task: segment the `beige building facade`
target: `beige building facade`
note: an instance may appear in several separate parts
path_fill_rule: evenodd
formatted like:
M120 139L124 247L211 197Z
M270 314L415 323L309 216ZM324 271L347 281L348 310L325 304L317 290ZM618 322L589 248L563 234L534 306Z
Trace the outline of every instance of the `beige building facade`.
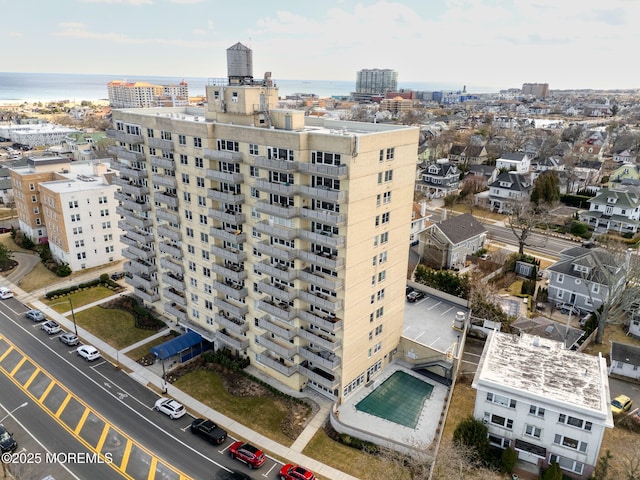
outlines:
M374 378L393 357L402 332L405 288L418 136L418 128L308 118L300 111L275 109L278 93L268 77L255 81L249 68L245 72L237 65L251 65L251 52L239 43L227 51L230 76L224 81L213 81L207 88L208 103L204 109L185 108L113 111L114 128L110 135L118 141L112 152L117 155L121 193L132 203L150 205L149 209L119 207L125 234L128 280L138 296L221 349L225 347L250 358L252 364L277 381L299 391L308 387L339 400Z

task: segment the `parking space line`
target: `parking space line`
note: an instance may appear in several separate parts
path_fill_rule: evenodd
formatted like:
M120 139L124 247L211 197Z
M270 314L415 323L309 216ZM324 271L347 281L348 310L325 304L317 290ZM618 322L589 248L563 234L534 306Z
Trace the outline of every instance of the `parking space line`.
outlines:
M450 308L445 311L441 314L443 316L455 308L456 307L452 306Z
M21 360L20 360L9 374L12 378L27 360L26 356L23 356Z
M133 444L133 442L129 440L126 443L121 464L120 466L120 470L124 472L126 469L130 457L131 451Z
M58 409L55 413L54 416L58 419L72 398L72 395L68 392L67 395L60 405Z
M157 459L155 456L151 458L149 470L148 480L154 480L157 467Z
M29 389L28 388L35 378L40 372L40 370L37 366L34 371L28 380L27 380L23 386L25 389Z
M38 401L41 405L56 384L53 380L54 379L49 378L50 382L48 386L47 386L42 394L38 400Z
M105 421L104 424L100 437L96 446L95 449L96 452L101 452L103 448L108 433L111 427L111 425Z
M9 347L0 357L0 362L1 362L7 357L12 350L13 352L13 345L9 345Z
M90 413L90 409L85 407L85 409L81 416L79 421L74 431L75 434L78 435L82 429L87 418Z
M432 310L434 308L438 306L443 302L441 301L438 302L432 306L428 308L428 310Z

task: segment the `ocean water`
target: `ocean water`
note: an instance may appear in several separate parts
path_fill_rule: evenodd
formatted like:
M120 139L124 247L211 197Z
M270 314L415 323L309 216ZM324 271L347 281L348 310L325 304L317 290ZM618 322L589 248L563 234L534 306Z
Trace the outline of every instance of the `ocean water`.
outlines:
M0 72L0 103L6 102L60 101L64 100L75 101L108 99L107 83L114 80L141 81L156 84L175 84L185 80L189 85L190 96L204 95L206 86L209 82L209 78L186 77L129 76L121 75L28 73ZM280 80L273 78L274 82L278 88L280 97L297 93L315 94L321 97L336 96L348 96L355 88L355 81L327 80ZM399 82L399 88L410 89L418 91L461 90L463 85L458 85L430 82ZM473 91L468 85L467 92L482 93L497 91L497 89L477 88Z

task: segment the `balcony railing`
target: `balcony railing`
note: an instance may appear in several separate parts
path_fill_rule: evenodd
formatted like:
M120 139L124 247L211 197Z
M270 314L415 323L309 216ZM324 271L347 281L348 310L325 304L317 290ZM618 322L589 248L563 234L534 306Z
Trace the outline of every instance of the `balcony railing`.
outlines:
M285 247L281 247L269 244L269 241L264 240L255 245L255 249L262 254L270 256L281 260L288 261L294 260L297 256L297 250L293 249L289 249Z
M280 325L276 320L272 320L268 315L264 315L258 319L258 326L284 339L289 340L293 339L296 335L296 329L293 327L288 325L286 326Z
M151 210L151 206L148 202L138 200L138 201L130 199L122 199L122 205L126 208L131 211L141 211L145 212Z
M118 130L114 129L107 129L105 132L108 138L112 138L120 142L124 142L134 144L140 144L144 142L144 139L142 135L133 134Z
M308 267L299 272L298 276L300 279L316 286L326 288L330 290L337 290L341 288L343 284L343 280L337 277L323 275Z
M170 285L179 291L185 291L185 287L184 278L178 275L174 275L170 272L164 272L162 275L162 279L163 283Z
M334 352L340 347L341 343L340 339L324 334L316 333L312 330L307 330L299 327L298 332L298 336L305 339L311 343L315 346L322 348L331 352Z
M128 230L125 236L130 239L141 244L148 244L153 242L154 238L153 234L142 231L132 230ZM129 242L128 245L132 245Z
M170 255L176 258L181 258L182 254L181 249L167 242L162 242L160 243L159 244L159 249L161 253L169 254Z
M297 252L299 258L314 264L326 267L334 270L344 265L344 259L331 254L309 251L305 251L301 250Z
M285 302L279 302L277 303L271 300L267 297L266 297L258 301L257 308L278 318L281 318L285 320L293 320L297 315L297 310L291 307Z
M323 370L310 365L306 360L298 365L298 372L318 384L330 389L334 389L338 387L340 382L339 378Z
M219 297L214 297L214 305L236 317L241 317L247 314L249 309L248 305L239 303L235 304L228 301Z
M120 159L131 161L144 161L145 159L144 153L128 150L124 147L120 146L111 146L107 148L108 153L116 156ZM115 169L119 169L116 165Z
M339 179L346 178L348 174L348 169L347 165L341 165L337 166L329 165L318 164L304 163L300 163L299 172L314 175L321 175L321 176L337 178Z
M178 199L176 196L163 193L156 192L153 197L156 202L158 202L166 204L166 205L175 208L179 207L178 206Z
M157 267L155 264L141 260L136 259L124 263L123 268L125 272L129 272L135 274L151 274L157 272Z
M304 229L300 229L299 233L299 237L312 242L317 243L321 245L330 247L335 248L343 247L345 245L345 241L344 236L336 235L326 232L312 232Z
M343 225L346 221L346 214L342 214L330 211L324 210L314 210L306 207L302 207L299 213L300 217L318 221L332 226L338 226Z
M281 183L269 181L268 179L256 179L254 185L258 190L288 196L295 195L298 190L298 185L291 183Z
M242 243L246 242L246 234L239 230L235 230L212 227L209 234L215 238L233 243Z
M239 204L244 202L244 195L240 193L236 193L232 191L222 191L215 189L208 189L207 194L208 198L218 201L235 205Z
M163 294L166 300L167 300L180 306L185 307L187 306L186 298L177 291L171 288L163 288Z
M259 344L276 353L285 357L290 358L296 354L297 350L297 346L289 342L279 341L275 338L271 338L271 334L267 333L257 337Z
M166 302L164 306L165 313L172 315L179 320L187 321L187 312L176 304L171 302Z
M258 288L260 292L270 295L275 296L283 300L288 301L293 301L297 296L297 290L295 289L289 288L277 283L271 283L269 279L265 279L258 282Z
M225 172L217 170L207 169L206 172L206 178L211 180L229 183L232 184L238 184L243 183L244 179L244 175L242 173L230 172Z
M325 330L332 332L342 329L342 320L334 316L321 316L317 313L309 311L303 310L298 310L298 316L299 318Z
M301 347L298 348L298 352L301 356L314 364L333 371L340 365L341 361L340 357L331 352L320 349L312 349L308 347Z
M125 222L130 225L141 229L145 229L153 225L153 219L149 218L138 217L131 213L132 212L127 212L125 216ZM118 209L116 207L116 212Z
M174 160L172 159L154 156L150 156L150 161L151 165L157 167L165 169L175 170L176 165Z
M299 291L298 298L304 301L320 308L332 311L340 310L343 304L342 300L338 299L334 297L322 294L318 292Z
M239 285L232 284L228 284L214 280L213 284L213 288L217 291L229 296L235 299L240 300L244 298L248 295L248 289Z
M247 255L245 251L239 250L233 248L227 247L226 248L213 245L212 244L210 252L215 256L219 258L224 259L237 264L244 262L247 258Z
M243 157L241 153L222 150L208 149L204 149L204 158L211 159L226 162L237 163L243 161Z
M160 300L160 294L152 291L148 292L143 289L137 287L133 289L133 294L138 297L149 303L153 303Z
M158 286L158 281L154 278L149 275L145 274L134 274L129 277L126 277L126 282L134 287L141 287L146 290L149 291L153 289Z
M179 242L181 239L181 232L175 228L171 227L167 225L158 225L156 232L159 236L167 237L174 241Z
M182 265L171 260L170 257L162 257L160 260L161 267L173 273L179 277L182 277L184 273L184 270Z
M267 366L272 369L288 377L296 373L297 369L297 364L290 364L290 362L280 361L280 359L274 358L274 356L267 351L263 353L257 354L256 359L260 364Z
M148 186L138 185L139 184L130 183L119 177L113 177L119 179L119 182L114 179L114 183L118 183L120 185L123 192L135 196L143 196L149 194L150 191ZM120 180L123 183L119 183Z
M210 218L220 221L225 222L232 224L241 224L245 222L246 218L245 214L233 211L234 210L222 210L214 208L210 208L208 213Z
M177 188L177 182L176 177L167 175L153 174L152 177L152 182L157 185L162 186L169 188Z
M299 192L301 196L306 197L334 202L341 202L345 201L346 197L346 190L339 190L318 186L319 187L314 187L303 185L299 186Z
M263 156L255 156L255 162L257 166L273 170L291 172L297 171L299 166L298 162L289 161L278 159L269 159Z
M172 211L161 209L156 209L156 213L158 220L161 220L176 224L180 223L180 219L178 213L174 211Z
M289 268L281 264L270 264L269 260L265 260L256 264L255 263L255 268L260 272L266 275L274 277L284 281L292 281L297 278L298 274L297 270L293 268Z
M297 238L298 234L298 228L291 228L280 225L266 221L262 221L255 224L255 229L259 232L266 235L275 236L282 239L291 240Z
M216 332L216 339L225 344L237 350L246 350L249 346L250 342L248 338L244 337L237 337L227 330L220 330Z
M172 140L166 140L158 138L153 137L147 139L149 147L156 148L160 149L164 151L174 151L174 145Z
M149 248L144 248L133 246L127 246L127 250L138 259L147 260L151 259L151 258L155 257L155 251Z
M226 265L214 263L211 266L211 270L215 273L239 283L246 279L248 275L247 271L239 265L234 265L228 264Z
M147 169L143 169L124 167L124 166L120 168L120 173L121 177L126 177L134 179L147 179Z
M221 327L236 333L240 335L244 334L249 329L249 325L241 319L217 313L214 318L215 320Z
M293 218L299 215L300 208L286 205L272 204L267 201L261 200L256 203L255 209L259 212L284 218Z

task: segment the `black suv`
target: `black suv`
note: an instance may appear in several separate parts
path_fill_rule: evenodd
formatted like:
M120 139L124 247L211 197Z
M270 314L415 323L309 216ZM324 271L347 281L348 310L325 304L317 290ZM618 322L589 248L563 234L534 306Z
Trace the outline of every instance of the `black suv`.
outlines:
M227 437L227 432L223 429L219 427L212 421L207 419L197 418L191 423L191 432L200 436L211 443L218 445L224 442Z

